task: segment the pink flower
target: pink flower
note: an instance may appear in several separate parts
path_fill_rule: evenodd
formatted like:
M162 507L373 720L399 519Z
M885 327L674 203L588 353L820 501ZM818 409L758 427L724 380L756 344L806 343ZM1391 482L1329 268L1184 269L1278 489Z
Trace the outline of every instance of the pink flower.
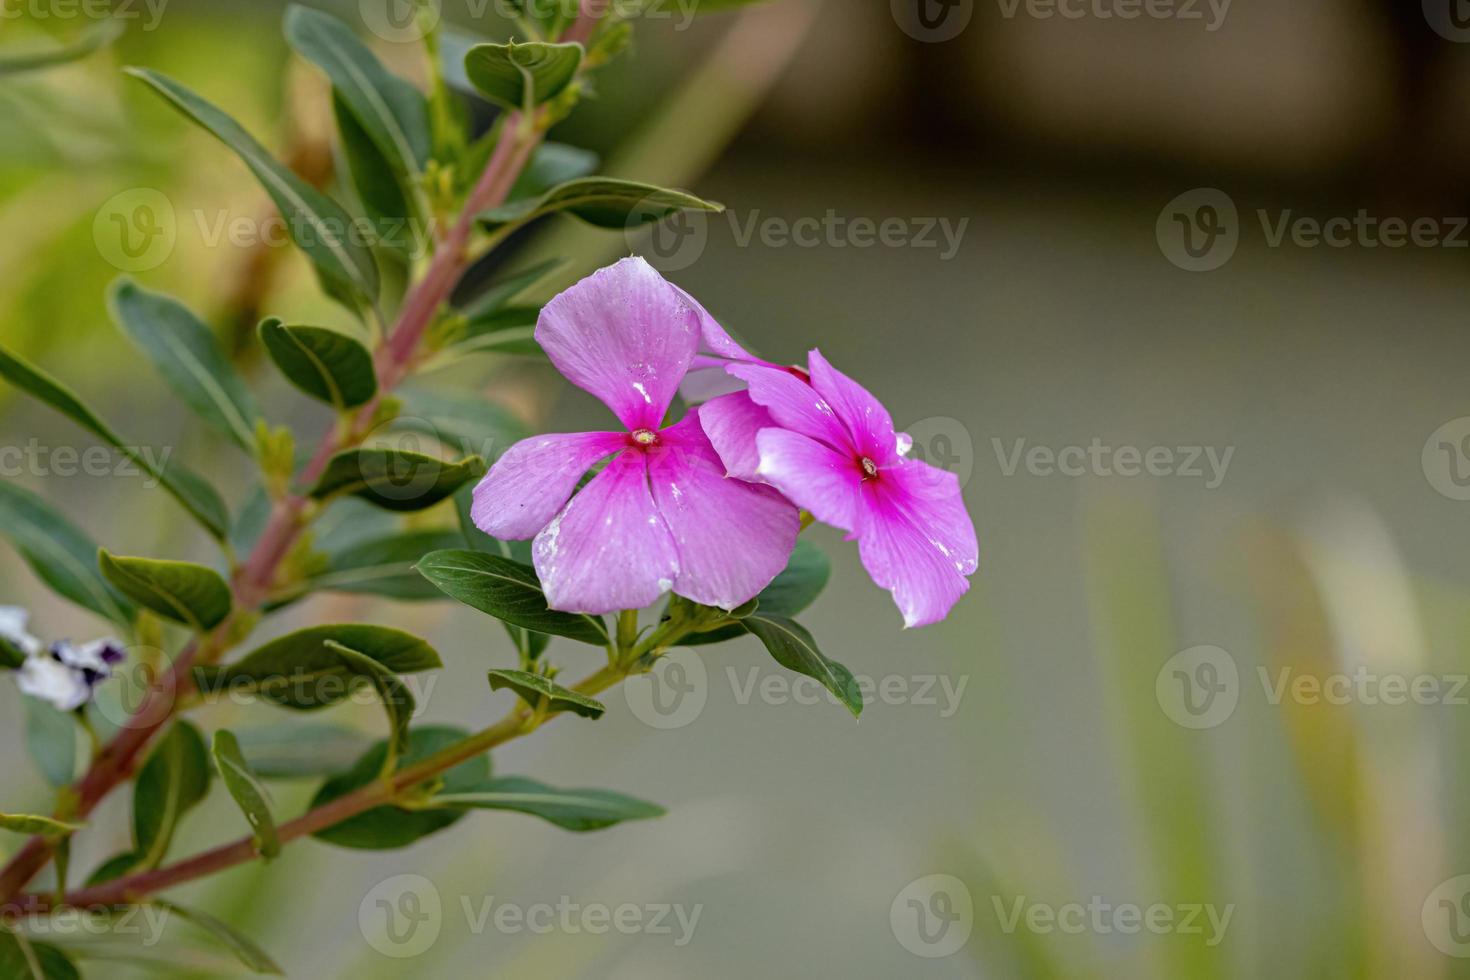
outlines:
M732 609L754 597L784 569L800 528L798 510L771 488L729 478L693 410L679 423L664 428L663 420L701 342L701 325L709 314L640 258L629 258L598 272L553 299L542 311L535 336L555 366L573 383L599 398L618 418L627 431L537 436L512 446L475 490L472 516L477 526L494 537L514 540L534 537L533 561L550 605L559 610L595 614L647 606L669 591L702 604ZM612 456L607 466L573 497L580 479L598 462Z
M753 364L731 364L726 371L747 384L749 391L723 395L700 407L701 422L732 477L766 481L820 520L843 530L858 541L861 560L875 582L892 593L908 628L942 620L967 589L978 562L978 542L955 475L906 457L912 439L895 431L889 412L868 391L832 367L816 349L809 355L809 382L788 370Z

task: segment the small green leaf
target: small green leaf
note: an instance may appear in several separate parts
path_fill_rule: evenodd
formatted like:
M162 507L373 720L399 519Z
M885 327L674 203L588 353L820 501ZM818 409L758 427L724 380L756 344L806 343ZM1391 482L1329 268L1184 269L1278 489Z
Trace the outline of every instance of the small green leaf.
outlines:
M619 229L659 221L679 211L721 212L723 205L701 199L685 192L629 181L598 177L590 177L564 183L539 198L514 202L482 213L477 218L485 229L492 232L524 224L545 215L564 212L600 228Z
M228 689L252 691L273 704L295 710L314 710L339 703L350 694L350 680L362 673L348 665L334 647L345 647L395 673L410 673L441 668L443 664L436 651L421 639L400 630L363 624L343 624L311 627L269 642L235 664L195 668L195 677L201 692L208 695Z
M335 592L384 596L402 601L423 601L442 600L446 596L416 572L417 563L428 553L459 545L461 537L456 531L422 530L394 533L354 544L338 552L327 552L328 562L325 570L300 584L301 595L312 592Z
M227 924L199 910L186 908L170 901L155 899L152 904L173 914L208 933L235 956L241 964L257 974L284 975L284 971L262 950L251 940L238 932Z
M77 723L73 716L35 698L25 697L22 701L25 714L25 727L27 748L41 773L52 786L61 787L69 785L75 776L77 748Z
M92 872L86 881L86 885L90 887L108 882L124 876L138 866L140 859L139 855L130 851L110 858Z
M538 632L560 636L598 646L605 646L610 640L605 624L599 617L550 610L534 569L502 557L475 551L444 551L427 555L419 565L419 572L450 597L510 624Z
M416 701L409 689L396 675L368 656L329 639L324 646L339 657L345 670L354 676L365 678L373 685L386 712L392 737L389 758L394 761L408 746L409 725L416 708Z
M475 455L456 462L449 462L427 455L383 447L370 447L342 453L332 458L310 494L313 499L322 500L345 494L356 495L384 509L402 512L419 511L435 505L452 495L459 487L484 475L486 468L484 461Z
M667 813L662 807L615 792L590 789L556 789L525 777L501 777L455 792L441 792L432 799L432 805L457 808L515 811L539 817L567 830L581 832L600 830L625 821L657 818Z
M371 353L358 341L344 334L323 328L307 326L288 326L271 317L260 324L259 335L271 359L290 382L306 394L343 411L366 404L377 392L378 387Z
M757 596L758 609L762 614L789 617L795 616L810 606L825 587L830 577L830 561L822 550L808 540L803 539L798 542L785 570ZM680 646L698 646L723 642L746 635L746 631L738 624L732 624L707 632L692 634L679 641Z
M464 816L464 811L447 809L409 809L393 806L381 806L352 817L314 835L320 839L339 846L360 849L392 849L405 847L456 822ZM377 744L364 754L349 771L326 782L312 801L312 808L319 807L381 778L388 754L388 746L386 741ZM468 733L454 728L426 726L414 729L410 734L408 747L399 760L399 769L406 768L468 737ZM442 792L457 792L490 779L490 758L481 754L448 770L442 776Z
M127 442L103 422L67 388L38 368L0 346L0 376L70 419L119 451L157 481L218 540L224 541L229 525L229 516L217 493L199 477L179 466L158 466L153 461L155 454L141 452L134 443Z
M255 835L256 851L269 861L279 855L281 848L268 792L245 759L236 736L226 729L215 732L212 743L212 754L217 768L228 791L241 810Z
M0 669L7 670L16 670L23 666L27 655L4 637L0 637Z
M531 435L526 425L511 412L478 394L449 391L423 384L402 387L398 393L404 407L392 425L393 431L410 431L426 435L449 447L452 452L489 458L497 457L515 443Z
M249 453L254 453L256 427L261 415L252 394L223 353L211 331L189 309L171 297L144 289L126 277L119 279L110 290L109 303L113 318L123 331L156 366L162 376L183 402L210 425Z
M184 815L204 799L208 792L211 774L208 752L199 731L187 722L177 721L153 750L138 777L134 788L133 819L135 851L138 856L138 867L150 869L157 867L164 859L177 828Z
M186 625L199 632L207 631L219 625L231 612L232 598L229 586L219 574L204 566L184 562L113 556L103 549L98 556L100 570L110 583L134 602L170 620Z
M81 980L81 975L75 966L62 951L50 945L33 942L21 933L10 931L4 924L0 924L0 978L7 980Z
M455 501L460 528L464 543L472 550L494 555L529 567L531 560L531 545L530 541L510 542L493 538L474 526L472 518L473 495L472 488L466 488L456 495ZM538 659L548 646L551 638L548 634L525 629L507 622L501 622L525 662L532 662Z
M335 776L347 770L374 743L371 738L353 729L331 724L278 724L238 729L236 733L244 758L252 770L263 779L311 779Z
M79 60L112 43L125 32L125 25L121 19L106 18L90 25L81 31L75 39L63 45L37 50L0 50L0 77L57 66Z
M462 306L461 313L472 323L479 318L487 317L499 311L513 300L566 264L566 259L554 258L535 265L515 274L496 281Z
M83 825L63 822L46 816L8 814L0 813L0 829L27 835L66 836L82 829Z
M794 621L761 610L741 621L742 626L761 641L775 660L786 668L817 680L835 696L856 717L860 716L864 705L860 689L852 674L842 665L824 656L807 630Z
M544 676L516 670L492 670L488 673L492 690L511 689L534 708L544 698L548 704L548 714L570 711L582 717L595 720L601 718L607 709L603 704L589 697L556 684Z
M59 595L121 626L130 627L136 616L135 608L105 581L97 566L98 546L82 531L37 495L17 486L0 481L0 534L8 538L37 576Z
M512 44L478 44L469 49L465 59L466 75L478 92L488 100L511 110L529 110L557 96L573 83L585 52L579 43L557 44L538 42Z
M396 255L400 259L411 259L421 254L426 244L419 239L427 229L417 218L421 209L416 201L417 185L396 173L338 93L334 89L332 102L342 154L354 189L365 213L374 223L374 243Z
M379 274L370 250L356 242L350 233L354 222L342 207L279 163L235 120L178 82L148 69L130 68L127 72L150 86L186 116L207 130L239 156L264 187L281 212L291 237L315 266L327 293L355 310L375 304L379 290Z
M597 154L581 148L547 141L538 148L507 196L507 201L513 202L529 197L538 197L557 186L576 179L589 176L595 172L600 162Z

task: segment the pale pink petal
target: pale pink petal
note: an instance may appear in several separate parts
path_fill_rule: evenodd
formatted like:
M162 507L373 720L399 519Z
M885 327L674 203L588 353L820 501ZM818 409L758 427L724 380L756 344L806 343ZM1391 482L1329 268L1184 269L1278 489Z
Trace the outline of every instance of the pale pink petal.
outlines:
M632 449L619 456L573 498L566 508L534 539L532 559L551 608L572 612L595 614L647 607L672 588L680 570L674 540L655 506L649 489L647 460L643 453Z
M762 429L756 438L760 459L758 475L780 491L794 503L810 512L821 522L854 533L861 527L865 503L863 491L864 475L858 462L811 438L785 429Z
M471 517L476 526L493 537L508 540L522 540L534 537L564 506L582 477L595 463L626 447L628 436L624 433L595 433L555 434L532 437L513 445L500 459L474 490Z
M668 282L644 260L634 256L602 269L558 295L544 307L534 335L557 369L572 382L602 400L630 430L659 428L700 342L699 316L681 291Z
M672 591L696 603L732 610L759 594L786 566L801 528L797 508L771 488L725 477L724 467L700 425L701 410L661 433L658 447L649 453L649 473L655 503L672 533L678 552L679 572Z
M690 293L677 286L673 287L695 312L699 322L700 338L699 353L735 361L759 361L742 348L701 304Z
M871 459L880 466L890 463L899 455L900 441L896 435L890 413L874 396L858 383L834 368L816 349L809 352L809 367L812 386L843 422L851 435L858 454Z
M908 461L863 484L865 501L864 522L858 533L861 560L875 582L891 592L908 628L940 622L969 588L969 577L978 565L978 548L974 527L961 497L957 477L918 461Z
M758 471L760 459L756 438L761 429L775 427L775 423L767 410L753 401L744 391L717 398L698 408L698 418L706 436L723 463L726 475L751 482L759 481Z
M747 364L735 364L728 368L729 373L747 382L750 396L756 403L766 407L779 426L822 441L832 448L846 453L853 448L852 438L846 426L836 415L833 409L810 384L783 369Z

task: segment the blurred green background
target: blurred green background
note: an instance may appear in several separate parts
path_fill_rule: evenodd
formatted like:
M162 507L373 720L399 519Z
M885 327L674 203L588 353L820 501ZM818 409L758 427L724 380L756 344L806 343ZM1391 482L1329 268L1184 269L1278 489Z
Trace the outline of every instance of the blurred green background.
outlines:
M968 20L952 40L914 29L913 4L780 1L739 14L640 23L635 50L556 136L602 154L606 172L691 188L731 212L651 240L552 224L517 245L512 268L549 254L572 256L564 280L633 250L644 251L765 356L794 363L813 345L883 398L929 459L960 470L983 549L972 592L946 623L911 633L836 532L810 531L835 559L833 586L804 619L830 654L886 691L857 722L823 698L795 704L753 640L713 649L661 683L704 702L662 718L614 693L599 731L565 723L496 753L497 771L620 789L668 805L668 817L582 837L509 814L471 819L406 851L365 855L302 842L273 867L241 869L181 893L258 938L295 977L1470 977L1470 851L1462 839L1470 792L1456 749L1470 737L1470 572L1462 472L1470 472L1466 242L1470 48L1436 29L1436 5L1238 0L1218 17L1100 16L1119 4L1089 4L1077 18L997 1L928 9ZM311 438L328 420L266 372L239 329L263 313L338 324L297 254L275 248L268 289L253 290L252 251L207 242L196 215L260 216L268 204L236 160L122 78L121 64L145 64L185 80L302 167L330 167L324 82L287 56L277 3L171 0L151 31L146 7L117 46L73 67L0 81L0 338L67 379L126 431L240 481L227 496L243 500L245 469L187 421L106 317L104 289L117 274L93 228L109 199L141 187L163 191L178 214L176 249L140 281L177 294L240 344L274 418ZM424 632L449 663L421 700L424 720L483 725L506 708L482 683L484 668L514 663L506 636L466 609L329 596L266 626L355 617ZM138 479L5 473L56 502L110 550L205 559L205 545ZM656 931L506 930L478 918L486 903L527 906L676 904L700 915L689 942ZM540 367L506 360L460 369L465 380L551 431L595 423L602 408ZM422 876L438 899L437 939L384 954L374 906L404 873ZM1357 230L1341 246L1270 237L1277 223L1357 216L1433 219L1440 243L1393 246ZM45 635L91 637L103 627L47 595L10 551L0 551L0 602L31 606ZM0 684L6 807L48 807L48 791L20 745L20 697ZM0 389L0 445L89 446L56 417ZM1073 476L1014 453L1086 447L1171 450L1155 475L1087 463ZM1239 247L1180 266L1179 216L1203 230L1201 187L1222 191ZM238 815L220 793L190 822L180 851L239 835ZM101 809L76 864L88 869L125 839L126 799ZM13 3L0 44L77 29ZM495 38L510 33L483 5L445 0L449 21ZM1340 699L1276 692L1282 679L1351 679ZM267 707L216 709L204 725L282 722ZM802 246L780 231L831 214L849 224ZM177 959L197 941L183 928L139 955ZM1174 924L1151 932L1118 908L1166 907ZM905 228L891 243L859 243L852 221ZM381 42L378 53L408 74L417 69L415 46ZM279 809L304 806L312 787L280 786ZM1203 912L1183 929L1191 905L1230 915L1219 936ZM573 674L596 667L583 653L554 646ZM196 976L231 970L199 946ZM371 706L332 719L377 730ZM358 5L318 3L360 25ZM1394 705L1396 683L1429 694ZM954 250L937 230L966 223ZM1230 462L1213 480L1204 449ZM1180 466L1198 448L1203 476Z

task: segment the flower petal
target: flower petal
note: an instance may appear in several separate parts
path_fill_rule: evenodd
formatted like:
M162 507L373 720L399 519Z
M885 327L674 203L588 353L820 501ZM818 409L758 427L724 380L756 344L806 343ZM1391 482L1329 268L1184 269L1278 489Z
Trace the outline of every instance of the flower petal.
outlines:
M809 511L820 521L851 533L862 527L864 502L863 474L852 459L811 438L785 429L769 428L760 431L757 437L760 460L758 475L799 506Z
M700 343L699 315L680 292L643 259L634 256L602 269L556 296L543 309L534 335L560 372L572 382L602 400L629 429L658 429Z
M726 369L731 374L747 382L750 396L756 403L765 407L779 426L822 441L832 448L847 453L855 447L847 428L814 387L785 370L749 364L733 364Z
M702 409L660 433L659 449L649 454L649 472L654 500L678 548L679 572L672 591L695 602L724 609L734 609L760 593L786 566L801 528L798 509L772 488L726 477L722 463L701 426Z
M49 703L59 710L65 712L73 711L86 703L91 698L91 688L81 671L72 669L47 654L29 656L17 672L17 686L23 694Z
M744 391L715 398L698 409L698 419L708 440L723 463L726 475L750 482L758 482L760 478L757 473L760 459L756 438L761 429L776 427L769 411L757 404Z
M596 614L647 607L672 588L680 569L674 540L655 506L649 487L647 460L643 453L632 449L614 458L608 466L573 498L566 508L535 538L532 559L551 608L569 612Z
M858 537L861 560L875 582L892 593L908 628L940 622L969 587L969 579L978 564L978 547L973 523L965 507L956 476L912 459L895 468L883 470L879 479L863 484L867 503Z
M473 492L472 521L486 533L505 540L523 540L533 538L562 509L583 475L596 463L626 447L628 437L622 433L579 433L536 436L513 445L498 461Z
M732 338L729 334L695 298L679 286L672 286L694 312L698 319L700 334L699 353L735 361L750 361L764 364L751 355Z
M35 654L41 652L42 644L40 640L28 632L29 611L21 607L11 606L0 606L0 637L25 654Z
M895 432L892 419L887 409L865 388L833 367L815 348L809 352L809 367L812 386L846 426L858 454L871 459L880 466L893 462L900 454L901 443Z

